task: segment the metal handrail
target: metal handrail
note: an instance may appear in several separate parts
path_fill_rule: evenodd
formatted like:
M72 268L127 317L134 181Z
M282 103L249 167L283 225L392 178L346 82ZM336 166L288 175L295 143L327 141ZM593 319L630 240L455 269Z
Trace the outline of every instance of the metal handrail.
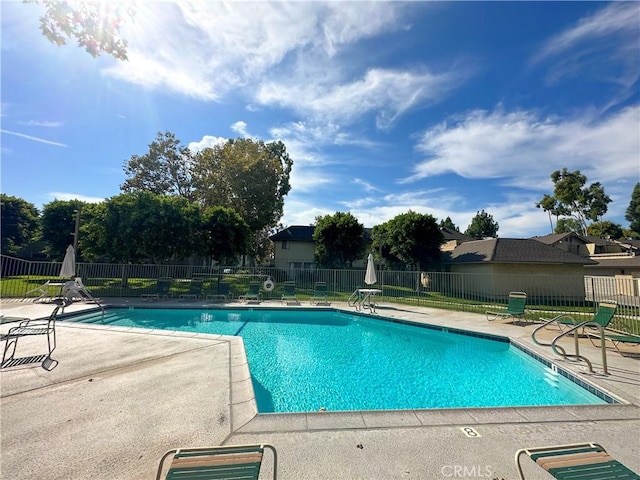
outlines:
M549 346L559 356L570 359L584 360L587 364L591 373L595 373L594 372L591 362L585 357L579 354L579 338L578 329L586 327L598 327L600 334L601 345L603 365L603 370L605 374L609 375L607 364L604 333L604 328L598 323L590 320L576 324L574 318L567 314L561 314L551 319L540 318L546 322L535 328L532 332L531 337L534 343L541 346ZM552 340L550 344L539 341L536 337L536 333L551 323L558 323L560 326L559 320L563 318L567 318L571 320L574 325L570 327ZM573 332L574 334L574 340L575 354L570 354L561 346L556 344L558 340Z
M588 364L590 373L595 373L594 372L591 362L585 357L579 354L579 346L577 329L587 327L597 327L600 334L602 356L603 372L605 375L609 375L606 356L604 328L599 323L591 321L587 321L570 328L566 331L555 337L551 344L554 353L565 357L575 357L576 359L583 360ZM559 339L573 332L574 332L575 346L576 350L576 354L567 354L563 347L555 344ZM558 349L563 352L559 354Z

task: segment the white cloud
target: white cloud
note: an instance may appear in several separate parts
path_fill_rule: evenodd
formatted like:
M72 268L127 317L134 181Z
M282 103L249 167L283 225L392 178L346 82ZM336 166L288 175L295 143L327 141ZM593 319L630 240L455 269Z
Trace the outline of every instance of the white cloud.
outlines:
M238 121L231 125L231 129L236 132L240 134L242 137L246 138L250 138L253 136L248 133L247 128L246 130L247 124L243 121Z
M79 194L64 192L49 192L48 195L51 201L56 200L66 201L77 200L88 203L98 203L102 202L106 199L102 197L92 197Z
M509 113L498 110L493 112L473 111L461 118L448 121L426 131L416 146L417 150L425 155L425 159L414 166L413 175L403 180L409 182L432 176L453 173L466 178L502 178L509 185L535 190L548 189L550 172L566 167L570 170L578 169L587 176L589 181L612 182L638 176L638 153L640 149L640 106L633 106L604 118L594 119L588 115L572 119L540 118L536 112L518 111Z
M221 145L225 143L228 139L221 137L217 137L209 135L204 135L200 141L196 142L191 142L187 145L190 151L194 152L198 152L203 150L207 148L212 148L217 145Z
M633 2L613 2L594 14L582 19L574 26L549 39L539 53L532 59L534 63L548 57L557 55L590 40L602 38L626 32L631 33L637 40L638 30L638 19L640 15L640 4Z
M67 147L67 145L62 143L56 142L38 137L33 136L24 134L23 133L15 132L3 129L0 129L2 133L14 136L37 142L56 146L61 147Z
M31 121L23 122L18 122L19 124L29 126L33 126L51 128L58 127L63 125L63 122L57 121L49 121L29 120Z
M368 3L318 2L231 2L182 1L139 3L135 22L124 26L123 37L128 39L129 62L120 62L105 70L106 74L122 80L152 88L169 90L204 100L216 100L229 91L235 91L266 75L294 54L321 55L328 59L345 46L385 31L401 28L397 13L405 8L401 4L376 2Z
M580 81L598 81L612 89L611 99L601 108L604 111L627 100L637 91L637 83L640 78L640 30L639 26L640 4L636 2L613 2L593 14L582 19L575 25L547 40L540 50L530 61L531 65L537 65L547 61L550 66L545 80L550 86L563 81L571 81L578 77Z
M376 126L383 129L391 126L398 116L418 105L432 104L439 101L464 80L467 76L457 72L433 73L419 70L405 71L374 68L368 70L362 78L340 84L324 84L320 82L302 81L296 77L287 82L264 82L258 91L257 100L263 104L289 108L299 113L311 115L329 122L350 123L371 112L376 113Z

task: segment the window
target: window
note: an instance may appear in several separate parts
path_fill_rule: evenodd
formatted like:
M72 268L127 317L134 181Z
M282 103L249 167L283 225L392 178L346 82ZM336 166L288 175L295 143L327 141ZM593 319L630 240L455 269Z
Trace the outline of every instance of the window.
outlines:
M283 240L282 243L282 247L280 248L285 249L290 249L288 240Z

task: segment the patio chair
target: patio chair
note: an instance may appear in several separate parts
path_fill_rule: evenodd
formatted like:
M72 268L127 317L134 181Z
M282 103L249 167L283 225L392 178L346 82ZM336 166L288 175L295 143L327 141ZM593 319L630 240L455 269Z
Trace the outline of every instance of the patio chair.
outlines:
M146 293L141 295L141 298L143 301L156 299L167 298L171 296L170 289L174 279L167 277L162 277L158 279L156 286L156 291L153 293Z
M260 282L254 281L249 283L249 291L238 298L246 303L250 302L259 303L262 301L262 295L260 291Z
M230 284L223 282L218 283L216 293L210 293L206 294L205 298L208 299L218 300L225 301L231 300L232 296Z
M47 335L48 353L43 359L41 364L44 369L49 371L57 366L58 361L51 358L51 356L56 347L56 340L55 325L57 318L58 311L66 305L65 299L55 299L56 306L48 318L49 319L26 319L20 322L17 326L10 328L5 336L5 346L2 361L0 368L10 367L21 363L19 360L14 358L19 339L23 337L43 335Z
M640 345L640 336L632 334L626 334L618 332L611 332L603 331L605 343L610 342L611 344L620 355L624 356L631 355L630 353L621 351L619 347L621 344L626 345L631 345L636 346ZM595 341L600 339L600 335L588 332L585 332L591 342L595 347L600 346L600 342ZM633 354L635 357L637 354Z
M627 467L610 456L602 446L596 443L580 443L575 444L519 449L514 456L520 480L525 480L519 458L524 454L528 456L555 478L559 480L604 480L613 479L640 480L640 476L632 471Z
M311 305L321 305L319 304L329 305L327 298L328 291L326 282L316 282L314 287L314 291L310 301Z
M66 299L67 303L71 303L75 300L83 301L87 301L97 303L96 299L92 296L85 285L84 285L81 277L77 277L71 281L65 282L62 288L61 296Z
M554 327L562 332L579 324L579 323L594 324L600 325L603 329L607 328L615 315L617 308L617 302L612 300L604 300L598 303L596 313L592 319L584 322L576 321L572 316L563 313L551 319L540 317L540 319L543 323L542 327L547 328ZM586 324L586 328L590 327ZM595 325L591 325L591 327L595 327Z
M197 479L201 480L212 479L228 479L257 480L259 476L265 449L271 449L273 456L273 480L277 479L277 455L275 447L269 444L258 444L256 445L245 445L174 449L166 453L162 458L159 465L156 480ZM165 476L161 475L166 468L165 463L171 458L168 470Z
M219 282L215 292L206 293L205 298L208 300L220 300L224 302L230 300L234 297L231 292L231 284L224 282Z
M32 289L25 292L23 299L25 299L34 293L38 295L32 299L33 303L37 303L42 300L46 299L50 297L49 291L49 287L48 287L51 282L49 279L42 284Z
M499 318L503 319L512 318L519 318L524 320L525 309L527 297L526 292L510 292L509 297L508 304L505 310L499 312L489 311L485 312L488 321L492 321Z
M293 281L285 281L283 285L284 289L284 292L281 298L282 302L288 305L300 305L299 301L296 294L296 283Z
M189 298L196 299L196 300L202 296L202 293L204 281L202 278L195 278L191 279L188 293L180 294L178 299Z

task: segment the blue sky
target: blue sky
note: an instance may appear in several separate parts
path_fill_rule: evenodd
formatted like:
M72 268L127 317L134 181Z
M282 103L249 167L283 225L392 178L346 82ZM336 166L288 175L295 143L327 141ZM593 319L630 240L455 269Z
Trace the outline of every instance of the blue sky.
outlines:
M97 201L119 194L124 178L123 165L133 154L144 155L157 132L172 131L182 143L196 149L230 138L245 137L283 141L294 163L291 191L285 200L284 225L312 224L316 216L349 210L368 228L411 210L443 218L449 216L463 232L477 211L484 209L499 223L499 236L522 238L550 233L549 217L534 205L546 193L552 193L551 173L564 167L584 173L590 183L599 181L613 200L604 219L629 227L624 215L634 186L640 179L640 2L235 2L193 1L173 2L138 2L136 15L121 32L129 42L127 63L104 56L94 59L71 41L64 47L53 46L38 31L39 5L1 2L1 191L41 206L55 199Z

